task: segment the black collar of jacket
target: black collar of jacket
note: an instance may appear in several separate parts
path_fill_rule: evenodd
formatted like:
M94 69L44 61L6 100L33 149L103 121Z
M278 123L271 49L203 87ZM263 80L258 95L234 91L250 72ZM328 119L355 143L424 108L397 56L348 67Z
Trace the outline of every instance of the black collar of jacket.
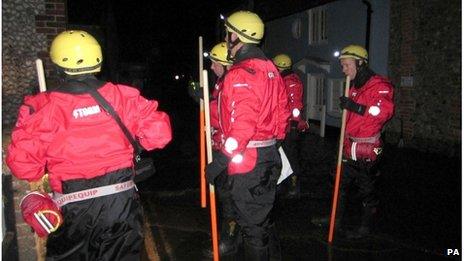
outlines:
M376 75L366 64L362 64L358 69L357 73L355 77L352 81L352 85L357 89L359 89L365 85L370 78Z
M65 93L76 94L83 94L88 93L93 89L98 89L103 86L106 82L99 81L95 76L91 75L86 75L88 76L84 76L68 77L66 78L64 83L58 88L54 90L53 91Z
M281 72L281 76L284 77L289 75L293 73L293 70L289 69L286 69Z
M249 44L245 43L237 52L235 56L235 59L234 64L237 64L245 60L254 58L264 60L268 60L268 59L260 48L253 44Z

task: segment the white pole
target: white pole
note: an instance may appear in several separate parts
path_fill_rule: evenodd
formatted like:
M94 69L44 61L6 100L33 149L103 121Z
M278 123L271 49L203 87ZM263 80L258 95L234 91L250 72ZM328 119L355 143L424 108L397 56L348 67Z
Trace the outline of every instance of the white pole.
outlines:
M45 74L44 73L43 63L41 59L36 59L36 65L37 73L38 77L39 87L40 92L45 92L46 90Z

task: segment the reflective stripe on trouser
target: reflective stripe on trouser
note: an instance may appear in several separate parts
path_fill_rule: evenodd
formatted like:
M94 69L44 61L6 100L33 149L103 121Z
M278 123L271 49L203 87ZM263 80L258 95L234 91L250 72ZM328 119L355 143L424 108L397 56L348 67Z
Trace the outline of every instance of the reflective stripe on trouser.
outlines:
M233 202L233 206L236 214L236 219L241 228L244 236L244 240L249 244L260 247L268 245L269 236L270 214L274 204L275 199L276 185L279 174L277 165L280 165L280 156L274 145L269 147L257 148L258 156L256 165L254 169L248 173L237 175L230 175L229 178L231 181L231 193Z
M142 208L134 188L123 192L110 195L67 204L62 209L65 223L55 232L49 235L47 242L47 260L80 260L84 261L97 260L139 260L143 241L142 226ZM121 169L90 180L81 179L63 182L63 193L70 193L81 190L112 184L120 183L131 179L133 175L132 169Z

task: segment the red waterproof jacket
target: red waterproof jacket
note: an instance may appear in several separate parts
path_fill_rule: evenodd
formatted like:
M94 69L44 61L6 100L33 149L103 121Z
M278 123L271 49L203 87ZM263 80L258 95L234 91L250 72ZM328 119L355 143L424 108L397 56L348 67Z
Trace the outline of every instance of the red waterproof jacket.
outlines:
M291 71L284 71L282 74L283 78L286 88L289 105L288 103L289 112L292 114L291 120L298 121L301 119L301 112L303 108L303 101L302 103L303 95L303 85L299 77L295 72ZM294 110L298 110L298 113Z
M32 181L39 180L48 171L51 188L57 192L62 192L61 182L73 179L90 179L115 170L133 166L133 148L115 120L101 108L95 100L88 94L75 95L61 92L47 92L25 98L24 105L21 106L15 129L13 130L11 143L8 148L6 161L12 172L17 178ZM137 89L126 86L107 83L98 89L101 95L111 104L131 133L138 138L141 145L148 150L164 147L171 139L171 129L169 117L166 113L157 111L158 103L152 100L148 100L141 96Z
M390 82L381 76L375 75L368 80L362 87L357 89L353 87L350 88L349 93L349 97L355 102L367 106L364 115L360 115L350 111L347 112L347 116L345 136L344 146L347 150L351 147L351 143L350 139L380 137L380 133L384 125L393 115L394 111L393 88Z
M279 72L271 61L263 59L253 58L245 59L232 66L227 73L224 80L224 85L218 99L219 103L219 119L220 125L225 141L222 147L222 152L233 160L229 164L228 172L230 175L249 172L254 168L257 157L257 152L256 148L247 148L249 141L262 141L274 139L284 139L289 116L285 86ZM242 160L236 162L232 159L239 154L242 156Z
M219 94L222 89L224 80L224 77L220 77L217 81L214 87L212 95L212 99L210 102L210 121L212 129L212 143L214 149L216 150L220 150L220 148L222 141L222 133L220 129L219 123L218 102L217 97L218 99Z

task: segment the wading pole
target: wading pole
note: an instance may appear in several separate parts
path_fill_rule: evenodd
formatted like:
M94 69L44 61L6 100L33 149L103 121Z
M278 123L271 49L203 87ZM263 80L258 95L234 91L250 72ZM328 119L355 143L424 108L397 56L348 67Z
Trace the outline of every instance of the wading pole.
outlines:
M204 102L201 98L199 103L200 107L199 123L200 127L200 168L200 189L201 207L206 209L206 183L205 176L206 158L205 145L206 147L205 138L205 121ZM201 35L199 38L199 82L200 87L204 87L203 76L203 43Z
M343 145L346 123L346 116L347 112L346 109L343 109L342 116L339 145L338 156L336 171L335 183L333 195L331 215L330 218L330 222L328 238L328 243L331 244L333 240L334 228L336 216L336 212L338 203L339 188L341 177L342 161L342 157ZM344 96L347 97L349 93L350 79L347 75L345 85Z
M203 70L203 82L204 80L203 92L205 112L205 123L206 143L207 159L207 163L211 163L213 159L212 151L211 132L210 118L209 97L208 79L207 70ZM212 241L213 253L214 261L218 261L219 259L218 239L217 222L216 206L215 193L215 189L214 185L209 184L210 198L210 209L211 221Z
M39 88L40 92L45 92L46 90L46 85L44 72L42 60L40 59L36 59L36 64L38 79L39 84Z
M40 59L36 59L35 63L36 63L37 74L40 92L45 92L46 90L46 86L45 77L42 60ZM37 260L40 261L45 260L46 250L46 238L42 238L35 235ZM30 182L29 184L32 191L37 190L44 192L45 191L44 184L48 178L48 174L45 174L41 180L34 182Z

